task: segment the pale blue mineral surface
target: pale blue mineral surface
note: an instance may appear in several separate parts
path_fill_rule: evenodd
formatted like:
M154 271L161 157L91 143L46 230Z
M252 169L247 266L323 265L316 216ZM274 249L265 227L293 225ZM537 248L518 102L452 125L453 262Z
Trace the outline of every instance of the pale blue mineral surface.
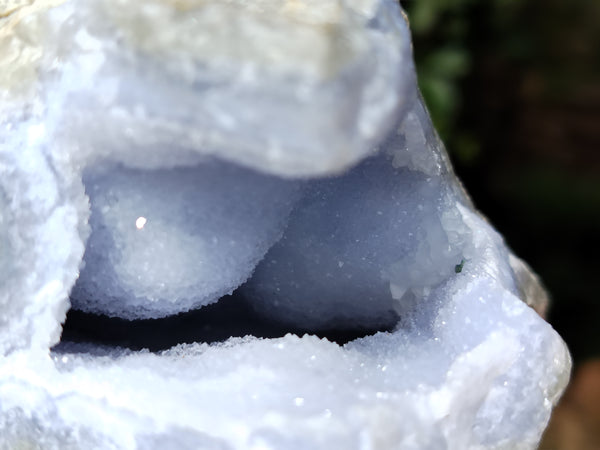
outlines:
M408 23L395 0L66 0L8 3L0 13L0 448L87 449L534 449L567 382L571 363L565 343L542 317L548 299L537 278L476 210L454 174L417 89ZM138 350L86 338L83 318L75 336L64 323L67 312L123 326L140 324L167 333L158 318L186 317L188 329L196 327L192 314L209 310L234 315L237 305L265 327L287 331L272 339L238 333L221 343L186 341L162 351ZM362 336L345 343L333 342L337 332ZM201 323L196 326L218 328L222 322Z

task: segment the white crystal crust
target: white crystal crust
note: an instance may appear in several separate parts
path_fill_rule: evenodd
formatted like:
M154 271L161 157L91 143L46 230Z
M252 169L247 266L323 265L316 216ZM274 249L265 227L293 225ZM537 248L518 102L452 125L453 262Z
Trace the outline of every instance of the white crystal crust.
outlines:
M235 339L217 347L200 344L177 347L162 354L118 352L103 356L73 353L55 354L52 360L40 354L35 366L22 354L13 354L0 369L0 396L3 400L3 441L10 449L32 443L47 448L160 448L160 442L180 442L183 448L350 448L406 449L535 448L552 406L568 380L569 353L557 334L518 298L488 282L476 280L463 287L438 313L430 335L420 336L403 330L367 337L342 346L310 336L262 340L253 338ZM497 420L509 411L513 420Z

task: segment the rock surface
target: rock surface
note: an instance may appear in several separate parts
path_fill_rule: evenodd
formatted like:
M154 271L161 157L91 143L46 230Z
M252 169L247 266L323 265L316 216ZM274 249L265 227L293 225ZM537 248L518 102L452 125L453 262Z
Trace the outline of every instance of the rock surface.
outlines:
M113 448L302 449L309 448L496 449L535 448L570 374L570 356L560 337L529 305L543 313L548 299L538 279L476 211L454 174L416 88L408 26L401 10L393 0L184 1L73 0L62 2L7 3L0 10L0 437L0 448ZM276 324L313 333L328 330L380 331L342 345L310 335L265 339L249 336L214 344L183 344L162 352L135 351L88 342L59 342L62 322L69 307L132 320L168 316L213 303L234 289L259 315Z

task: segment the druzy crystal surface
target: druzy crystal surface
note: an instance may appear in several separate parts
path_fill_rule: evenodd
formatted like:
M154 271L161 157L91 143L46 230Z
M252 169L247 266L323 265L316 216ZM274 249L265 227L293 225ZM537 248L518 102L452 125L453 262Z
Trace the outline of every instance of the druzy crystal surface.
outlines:
M397 2L390 0L87 0L0 3L0 193L0 448L145 449L533 449L570 374L570 357L562 340L542 318L548 299L537 278L475 209L454 174L416 87L408 24ZM163 351L138 350L60 334L68 310L134 324L153 319L185 317L211 308L223 317L240 308L266 327L290 330L273 339L235 333L220 343L184 341ZM363 336L345 343L333 342L336 331ZM167 329L156 320L157 333Z

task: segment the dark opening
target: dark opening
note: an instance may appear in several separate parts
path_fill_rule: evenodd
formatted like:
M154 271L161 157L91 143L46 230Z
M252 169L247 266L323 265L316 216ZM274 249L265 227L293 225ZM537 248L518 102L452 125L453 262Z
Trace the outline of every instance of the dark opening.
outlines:
M133 350L147 349L151 351L165 350L179 344L199 342L208 343L222 342L232 337L242 337L250 335L261 338L278 338L290 333L298 335L311 334L342 345L352 340L382 331L391 331L391 329L356 329L314 330L294 328L273 321L267 320L257 314L245 299L235 291L232 295L222 297L218 302L196 310L161 319L129 320L87 313L71 309L68 313L58 349L65 348L71 344L90 344L102 346L127 348Z

